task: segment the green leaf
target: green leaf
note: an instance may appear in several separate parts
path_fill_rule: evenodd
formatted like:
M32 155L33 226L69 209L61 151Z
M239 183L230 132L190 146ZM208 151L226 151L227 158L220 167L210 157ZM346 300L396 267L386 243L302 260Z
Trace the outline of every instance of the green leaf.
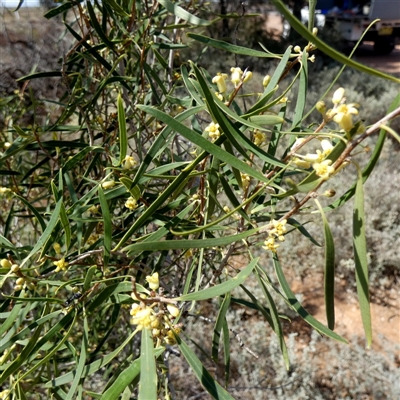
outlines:
M89 334L89 330L88 323L86 315L83 319L83 327L82 340L79 358L78 364L75 370L75 376L73 381L71 385L65 400L72 400L76 398L76 392L80 383L82 378L87 357L88 345L89 337L88 339Z
M179 347L183 355L193 371L195 375L198 380L202 385L214 399L223 400L234 400L234 398L224 389L220 386L218 382L213 379L211 375L204 366L195 354L183 340L179 336L175 335L176 340Z
M253 50L248 48L235 45L222 41L214 39L201 35L194 33L189 32L187 35L190 38L210 46L232 53L237 54L254 57L271 58L278 58L278 56L264 52Z
M316 36L310 31L296 18L293 15L285 6L281 0L272 0L272 2L281 14L283 14L285 18L289 23L291 27L297 31L302 37L316 45L318 49L340 63L345 64L360 71L399 83L400 83L400 79L384 73L354 61L340 53L328 45Z
M119 135L120 143L120 154L119 163L121 164L124 160L127 154L128 143L127 139L126 120L124 106L122 98L120 94L118 94L117 104L118 114Z
M292 130L297 127L298 124L301 123L306 103L307 92L308 78L308 53L304 51L302 56L301 69L300 75L299 86L295 109L292 124Z
M339 335L332 331L317 320L308 313L300 303L292 291L285 277L281 266L276 254L274 254L273 259L276 274L281 287L287 298L289 304L297 313L301 318L320 333L325 335L340 342L347 343L347 341Z
M218 238L206 239L184 240L171 240L148 242L145 241L126 246L122 251L128 251L130 255L143 251L157 251L179 249L183 250L186 249L205 248L219 246L224 246L231 243L236 242L255 234L258 230L258 228L237 234Z
M60 197L53 212L50 220L45 230L42 234L38 240L36 244L29 254L23 261L20 266L22 268L29 259L35 254L39 251L49 238L57 224L63 203L63 199L64 198Z
M158 4L159 3L171 13L177 17L194 25L199 26L207 26L211 24L211 22L210 21L199 18L191 14L185 10L181 7L175 4L168 0L158 0Z
M104 230L104 268L107 268L110 255L111 251L112 233L112 224L111 217L109 209L105 195L101 185L99 185L98 190L100 205L103 218Z
M212 344L212 350L211 352L214 362L218 363L218 357L219 345L222 327L226 320L225 318L230 304L231 297L231 293L229 291L225 296L220 307L216 321L214 326Z
M141 368L141 358L138 358L131 363L125 370L120 373L113 383L101 396L101 400L116 400L119 396L132 381L139 375ZM159 348L154 349L154 357L156 358L160 356L166 349L162 347L157 347Z
M180 301L196 301L203 300L220 296L226 293L230 292L235 288L242 284L252 272L258 261L258 258L252 260L240 273L233 278L229 280L217 285L197 292L186 294L173 300Z
M363 189L363 181L361 172L360 171L356 187L354 208L353 217L353 237L355 265L357 290L362 320L368 348L371 346L372 340L372 328L370 307L369 290L368 264L367 255L367 248L365 230L364 198Z
M222 149L215 144L209 141L194 131L179 122L167 114L153 107L138 105L137 107L155 117L169 126L178 132L187 139L198 146L203 150L211 154L242 172L246 173L254 178L266 183L270 181L261 173L252 167Z
M45 14L44 15L45 18L50 19L58 15L67 11L75 6L76 6L76 2L67 2L65 3L64 3L58 7L50 10Z
M285 365L287 370L289 370L290 363L287 348L285 341L284 334L280 321L279 315L274 301L272 297L260 275L256 267L256 273L257 279L263 292L264 296L267 301L267 305L269 309L270 313L271 322L272 322L271 326L277 336L279 344L281 350ZM260 308L261 312L265 308Z
M325 251L325 260L324 283L324 294L325 300L326 316L329 328L333 331L335 324L334 294L335 278L335 250L333 237L328 221L324 212L319 202L316 199L316 203L319 209L323 223L324 229Z
M59 71L47 71L49 72L44 72L34 73L24 76L15 80L18 82L29 81L29 80L46 78L57 77L62 77L62 73Z
M139 391L138 400L157 400L157 374L155 358L154 354L153 339L151 329L142 329L141 353L140 357L141 361L140 374Z
M114 44L109 40L106 34L101 27L96 17L96 15L92 5L89 1L86 5L88 12L90 17L91 25L95 30L99 36L103 41L105 45L111 49L115 48L114 47Z

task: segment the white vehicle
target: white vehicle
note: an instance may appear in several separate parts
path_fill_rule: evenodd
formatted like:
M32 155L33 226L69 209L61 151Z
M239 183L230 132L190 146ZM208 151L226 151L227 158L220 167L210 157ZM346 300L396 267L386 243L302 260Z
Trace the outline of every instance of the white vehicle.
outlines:
M319 0L317 4L318 13L325 15L325 25L333 25L341 33L343 38L350 42L357 42L373 20L380 19L365 35L362 41L370 41L374 42L374 50L380 54L389 54L394 48L396 43L400 37L400 0L374 0L370 1L360 0L344 0L340 1L334 0Z

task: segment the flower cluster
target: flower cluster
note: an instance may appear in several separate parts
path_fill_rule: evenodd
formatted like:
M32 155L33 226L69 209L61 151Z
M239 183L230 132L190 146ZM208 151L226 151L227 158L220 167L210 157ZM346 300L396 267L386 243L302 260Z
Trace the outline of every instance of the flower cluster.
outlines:
M354 127L353 118L352 116L358 114L358 109L359 105L355 103L345 104L346 98L344 97L345 93L345 89L341 87L335 91L332 98L333 108L327 111L324 117L329 120L331 119L338 124L339 128L347 132L348 132Z
M66 262L64 257L63 257L59 260L52 263L56 266L56 268L54 272L65 271L66 271L69 264Z
M249 187L251 180L251 176L245 173L240 172L242 182L242 186L243 190L245 190Z
M322 149L322 151L317 148L316 153L309 153L304 156L296 153L294 154L293 163L300 168L304 168L308 169L312 166L318 176L325 180L329 179L329 178L335 171L331 165L332 161L327 159L333 148L331 141L327 139L322 139L320 142ZM303 141L305 140L301 138L296 140L295 144L293 145L292 149L294 149L300 145Z
M212 122L205 128L205 131L208 132L208 136L209 136L212 142L214 142L219 138L221 134L219 130L219 124Z
M253 136L253 141L256 146L260 146L266 142L266 135L262 132L259 130L255 130Z
M130 196L125 203L125 207L132 211L136 209L138 206L137 201L134 197Z
M264 244L263 248L271 251L275 253L280 244L276 244L275 241L277 239L281 242L285 241L284 234L285 234L287 230L285 224L286 226L287 220L285 219L278 221L273 219L271 222L272 226L270 230L268 232L268 237Z
M174 320L179 316L180 310L176 305L168 303L165 307L165 303L155 301L146 302L147 296L141 293L141 298L138 298L136 294L132 293L131 297L135 300L140 302L132 305L130 313L131 317L130 321L132 325L136 325L136 330L151 329L152 331L153 338L157 338L159 342L163 341L171 346L176 343L175 334L179 334L180 330L180 325L174 324ZM159 277L158 273L145 277L151 291L149 301L153 297L155 291L159 290Z

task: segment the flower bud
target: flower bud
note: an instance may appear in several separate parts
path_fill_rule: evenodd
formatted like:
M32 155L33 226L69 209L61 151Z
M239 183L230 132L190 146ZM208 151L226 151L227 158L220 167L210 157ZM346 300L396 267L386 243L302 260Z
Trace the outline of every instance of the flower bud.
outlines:
M336 192L332 189L328 189L330 190L326 190L323 195L326 197L330 198L331 197L335 196Z
M10 269L12 265L10 261L7 259L2 259L0 262L1 267L6 269Z
M180 311L178 307L172 304L168 304L167 307L168 312L174 317L177 317L179 315Z
M115 186L115 181L106 181L101 184L101 185L103 189L109 189Z
M296 45L294 48L294 52L299 53L301 53L301 49L300 46Z
M16 264L13 264L11 267L11 271L14 273L16 273L20 270L20 266Z
M339 104L342 100L344 96L345 91L342 87L338 89L334 92L334 94L332 98L332 103L335 104Z
M251 71L247 71L244 77L243 82L247 82L252 78L253 74Z
M312 31L312 33L315 37L318 33L318 28L316 27L314 27Z
M16 282L17 285L23 285L25 283L25 279L21 277L17 279Z
M57 254L61 254L61 247L59 243L54 243L53 246L53 248L56 253Z
M323 115L325 114L326 110L326 105L324 101L318 101L316 105L316 110Z
M270 75L266 75L263 79L263 83L262 81L263 87L267 87L270 81L271 81L271 77Z

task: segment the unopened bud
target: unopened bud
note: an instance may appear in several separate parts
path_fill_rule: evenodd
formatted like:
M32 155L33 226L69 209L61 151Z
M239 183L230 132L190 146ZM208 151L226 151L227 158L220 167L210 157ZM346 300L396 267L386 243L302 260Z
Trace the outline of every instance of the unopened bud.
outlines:
M174 305L170 304L168 304L167 307L168 312L174 317L177 317L178 316L180 311L178 307Z
M339 104L342 100L344 96L345 91L344 88L340 88L335 91L333 96L332 99L332 103L335 104Z
M251 71L247 71L243 80L243 82L247 82L252 78L253 74Z
M330 190L326 190L323 195L326 197L330 197L328 198L335 196L336 192L332 189L328 189Z
M316 27L314 27L312 31L312 33L315 37L318 33L318 28Z
M324 101L318 101L316 105L316 107L317 111L323 115L325 115L326 109L326 105Z
M271 81L271 77L270 75L266 75L263 79L263 83L262 81L263 87L267 87L270 81Z
M13 264L11 267L11 271L14 273L16 273L20 270L20 266L16 264Z
M25 283L25 279L21 277L17 279L16 282L17 285L23 285Z
M301 47L297 45L294 47L294 52L299 53L301 53Z
M54 243L53 246L53 248L56 253L56 254L60 254L61 252L61 247L59 243Z
M2 259L0 262L1 267L6 269L10 269L12 265L10 261L7 259Z

